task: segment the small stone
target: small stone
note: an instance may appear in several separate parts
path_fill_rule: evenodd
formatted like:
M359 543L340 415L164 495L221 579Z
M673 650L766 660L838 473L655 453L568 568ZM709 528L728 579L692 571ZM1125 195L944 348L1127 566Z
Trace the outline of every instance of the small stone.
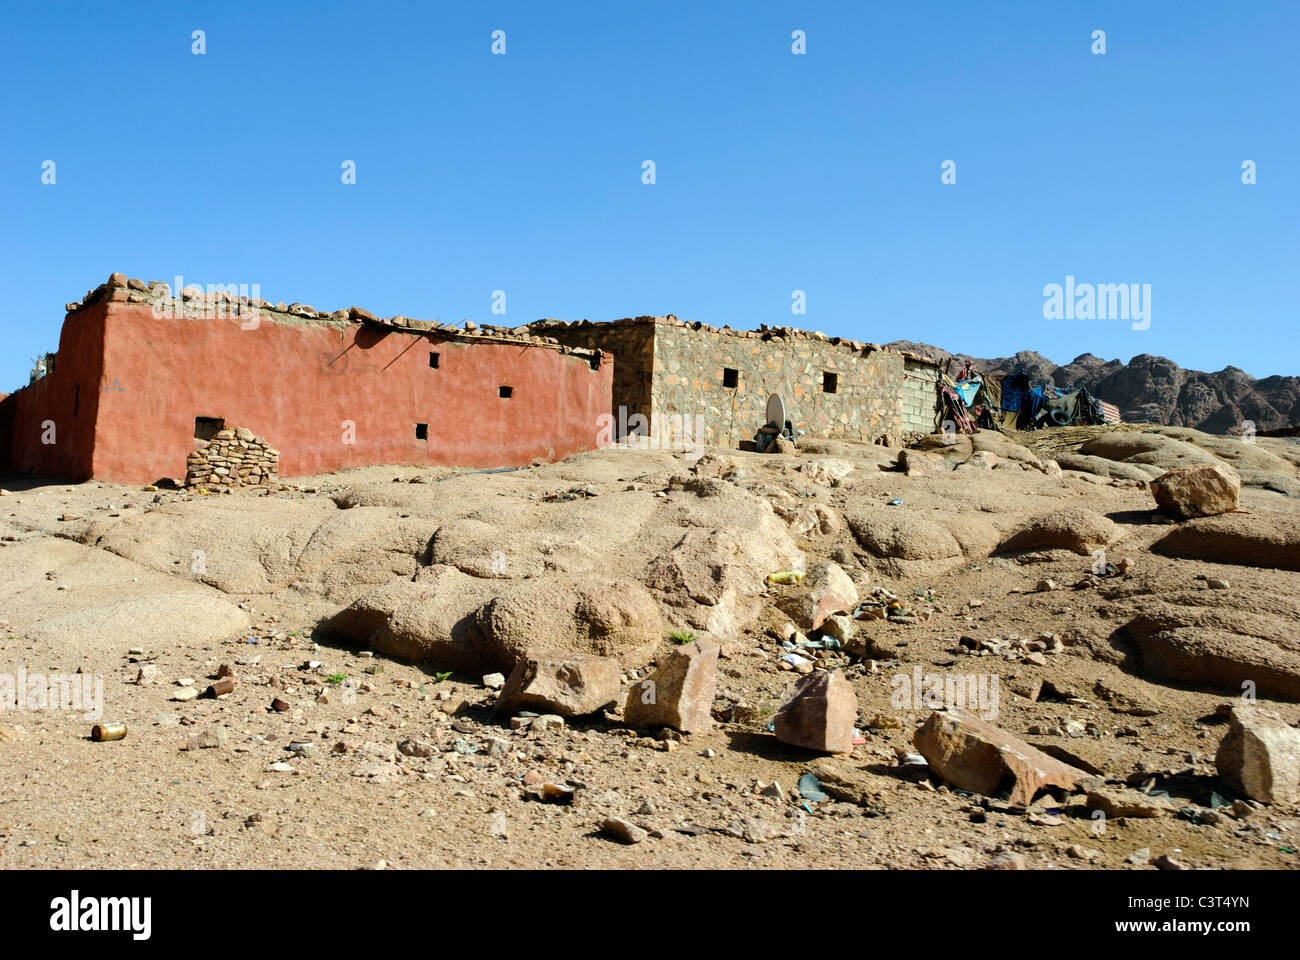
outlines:
M617 817L607 817L602 821L600 830L602 834L625 844L635 844L644 841L649 835L647 831L627 821Z
M505 685L505 676L500 673L493 673L482 676L482 685L488 689L499 690Z
M136 680L136 684L142 686L149 686L158 683L160 678L160 673L158 667L153 664L144 664L138 669Z
M440 751L435 744L419 739L406 739L398 743L398 751L405 756L418 757L429 757L436 756Z
M996 855L987 862L985 869L992 870L1023 870L1028 869L1028 861L1024 855L1010 851L1006 851Z
M188 702L197 699L199 692L196 687L181 687L172 695L171 700L179 702Z

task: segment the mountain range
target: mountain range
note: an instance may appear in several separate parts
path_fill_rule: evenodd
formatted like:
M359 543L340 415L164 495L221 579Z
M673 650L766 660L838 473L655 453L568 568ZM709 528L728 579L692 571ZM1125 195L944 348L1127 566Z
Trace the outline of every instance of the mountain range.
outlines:
M1212 373L1182 369L1175 361L1143 353L1125 363L1117 359L1106 361L1087 352L1062 366L1033 351L1020 351L1013 357L979 358L923 343L896 340L888 346L928 355L938 360L942 370L952 359L950 374L955 376L967 359L975 371L1008 374L1023 366L1032 384L1049 383L1059 387L1084 387L1093 395L1116 405L1125 421L1197 428L1208 433L1240 434L1246 421L1252 421L1257 432L1286 429L1300 425L1300 376L1274 376L1258 379L1231 365Z

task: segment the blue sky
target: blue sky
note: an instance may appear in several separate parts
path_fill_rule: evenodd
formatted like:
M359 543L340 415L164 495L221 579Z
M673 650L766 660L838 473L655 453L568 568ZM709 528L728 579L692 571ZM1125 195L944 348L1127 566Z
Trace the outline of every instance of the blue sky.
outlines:
M1297 185L1300 3L764 3L110 4L53 2L10 8L0 78L6 121L0 160L5 350L0 355L0 391L26 383L31 356L56 348L64 305L117 271L146 279L259 284L263 298L452 321L523 323L541 317L605 319L666 312L719 325L791 324L876 342L910 338L990 357L1030 348L1063 363L1086 351L1110 359L1152 352L1205 371L1235 365L1254 375L1299 374ZM1151 328L1137 332L1124 320L1045 324L1043 287L1071 275L1079 282L1151 284ZM792 291L806 291L807 315L791 314ZM506 317L491 314L493 290L506 291ZM492 31L506 31L506 55L491 54ZM1258 183L1241 184L1242 161L1255 161ZM806 31L806 55L792 54L792 31ZM956 162L956 184L940 183L943 161ZM206 31L206 54L192 54L193 30ZM356 184L341 183L343 161L356 162ZM41 183L43 161L55 160L56 183ZM642 161L654 160L656 183L642 184ZM1091 53L1096 29L1106 32L1106 54Z

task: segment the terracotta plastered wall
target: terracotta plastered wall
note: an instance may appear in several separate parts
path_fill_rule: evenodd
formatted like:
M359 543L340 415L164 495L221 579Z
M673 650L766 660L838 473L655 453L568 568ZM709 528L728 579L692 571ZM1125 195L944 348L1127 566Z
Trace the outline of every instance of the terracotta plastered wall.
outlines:
M3 401L13 413L13 458L16 468L38 473L138 483L185 476L187 457L197 448L198 418L252 431L280 452L280 476L299 476L373 464L505 467L557 459L596 447L601 417L610 411L613 361L526 334L487 334L399 317L380 319L358 308L326 314L306 305L246 303L241 311L227 294L172 297L165 284L147 284L116 275L80 303L70 304L54 374ZM51 451L32 447L43 418L58 420L59 444Z
M5 442L7 467L23 472L80 481L91 477L96 420L103 390L102 367L103 335L106 305L99 304L69 315L63 324L54 369L39 380L9 395L0 405L0 418L9 437Z
M185 458L193 447L195 417L215 418L253 431L281 451L281 476L300 476L371 464L421 464L476 467L518 466L537 460L555 460L596 446L597 417L610 409L612 362L593 369L590 358L535 344L465 339L437 333L418 333L359 324L262 322L255 331L242 329L238 319L156 319L147 306L126 304L110 308L105 354L105 377L122 383L123 391L106 397L100 419L94 466L96 477L132 482L185 474Z
M683 429L694 429L696 414L702 415L706 444L730 446L751 438L763 422L768 395L781 394L793 425L811 437L850 439L863 442L899 445L902 434L902 393L903 355L866 344L835 342L819 334L791 330L747 332L702 328L670 320L656 322L653 398L655 413L673 420L688 418ZM735 371L735 386L730 386L728 370Z

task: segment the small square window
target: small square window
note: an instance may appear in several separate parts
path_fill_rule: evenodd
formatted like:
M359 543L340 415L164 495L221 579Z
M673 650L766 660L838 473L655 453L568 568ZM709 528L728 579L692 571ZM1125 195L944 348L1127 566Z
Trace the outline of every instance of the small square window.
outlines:
M417 423L415 426L415 435L417 440L427 440L428 436L428 423Z
M838 374L830 372L823 372L822 391L826 393L836 393L838 384Z
M723 384L724 388L735 389L738 385L738 370L724 367L723 376Z
M436 369L439 367L439 353L430 351L429 356L429 367Z
M512 398L513 387L503 385L499 387L499 396L502 398Z
M209 440L214 438L218 432L225 428L224 418L196 417L194 423L194 439Z

